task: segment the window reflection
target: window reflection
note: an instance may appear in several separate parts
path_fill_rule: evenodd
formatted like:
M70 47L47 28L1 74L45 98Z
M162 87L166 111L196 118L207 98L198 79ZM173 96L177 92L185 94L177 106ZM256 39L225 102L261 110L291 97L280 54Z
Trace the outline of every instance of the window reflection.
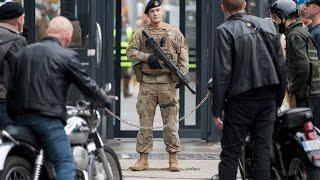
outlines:
M89 4L88 0L36 0L35 3L35 41L38 42L46 36L46 30L51 19L55 17L60 15L64 16L70 20L74 28L74 31L72 39L71 46L69 47L77 47L86 46L88 42L88 30Z

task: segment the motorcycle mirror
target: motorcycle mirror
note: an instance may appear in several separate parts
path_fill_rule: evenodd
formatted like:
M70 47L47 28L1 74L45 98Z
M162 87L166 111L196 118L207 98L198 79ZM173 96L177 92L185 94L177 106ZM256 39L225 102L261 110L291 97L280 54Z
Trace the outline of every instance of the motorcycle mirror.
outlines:
M108 83L104 85L102 89L103 89L103 90L107 95L110 91L111 93L112 85L111 83L110 83Z

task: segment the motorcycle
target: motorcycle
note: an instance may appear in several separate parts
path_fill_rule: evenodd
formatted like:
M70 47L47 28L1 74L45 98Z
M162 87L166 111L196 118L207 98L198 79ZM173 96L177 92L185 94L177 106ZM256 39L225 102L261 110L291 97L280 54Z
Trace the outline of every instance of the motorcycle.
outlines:
M278 113L277 118L275 122L272 140L271 155L271 165L270 169L271 178L278 180L320 180L320 131L317 127L313 126L313 118L311 108L294 108ZM243 180L248 179L252 179L253 171L253 144L250 135L248 135L242 148L241 156L239 159L239 168L241 177ZM208 89L210 93L214 93L213 89L212 78L208 82Z
M120 163L115 152L108 145L104 144L97 130L101 120L100 114L97 109L100 108L93 104L88 103L84 101L78 101L76 107L72 106L67 106L68 119L65 128L66 133L69 138L76 167L76 179L81 180L122 180L122 175ZM25 127L13 126L9 126L0 132L0 180L22 180L55 179L55 176L53 166L46 159L45 153L38 141L36 137L31 130Z
M272 141L271 156L271 178L278 180L287 180L291 179L300 180L320 180L320 133L319 129L313 126L312 120L312 112L310 108L294 108L278 113L274 128ZM252 143L250 136L248 136L242 148L242 155L239 161L239 168L242 179L251 179L252 177L253 162Z

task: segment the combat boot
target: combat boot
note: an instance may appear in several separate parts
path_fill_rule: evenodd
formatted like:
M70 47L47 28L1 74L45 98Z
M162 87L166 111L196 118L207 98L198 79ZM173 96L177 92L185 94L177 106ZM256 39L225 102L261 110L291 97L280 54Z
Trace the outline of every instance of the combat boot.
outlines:
M169 153L169 170L172 172L179 172L180 170L180 169L177 159L177 153Z
M137 162L136 162L134 166L131 167L131 170L134 171L141 171L149 169L148 160L148 154L146 153L140 153L140 157Z

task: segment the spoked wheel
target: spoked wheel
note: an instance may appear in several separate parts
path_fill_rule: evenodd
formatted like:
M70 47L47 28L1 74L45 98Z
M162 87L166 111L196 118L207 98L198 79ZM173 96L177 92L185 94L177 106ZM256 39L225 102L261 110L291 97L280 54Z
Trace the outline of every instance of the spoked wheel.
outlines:
M239 169L241 177L242 180L245 180L246 175L245 172L245 164L244 163L245 159L243 154L239 159Z
M239 169L241 177L242 180L251 179L252 177L252 149L250 141L251 140L247 137L246 141L243 145L241 149L241 155L238 161L239 161Z
M13 156L14 157L9 157L6 162L4 167L5 167L2 173L1 174L1 180L31 180L32 178L32 168L30 163L21 157Z
M272 170L271 175L271 180L282 180L280 175L278 171L275 167L271 167L271 172Z
M105 145L104 147L104 151L107 163L107 169L105 169L103 165L101 160L97 159L97 160L94 164L93 179L96 180L104 179L107 180L111 179L114 180L122 180L122 173L120 164L116 154L113 150L113 149L108 146ZM111 177L111 178L109 177L110 175Z
M304 162L299 158L293 158L291 161L289 166L290 174L293 180L319 180L320 178L320 169L314 166L308 162Z

